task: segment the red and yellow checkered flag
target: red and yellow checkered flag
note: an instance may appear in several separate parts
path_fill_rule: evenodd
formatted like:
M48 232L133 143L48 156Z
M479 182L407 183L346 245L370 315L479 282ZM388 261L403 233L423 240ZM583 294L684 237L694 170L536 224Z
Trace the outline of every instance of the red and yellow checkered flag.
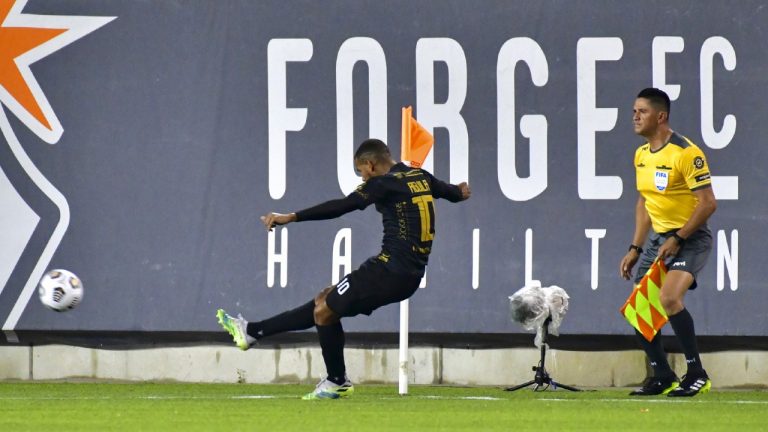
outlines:
M620 311L627 321L650 342L669 319L660 302L660 289L666 277L667 270L663 261L657 259L635 287Z

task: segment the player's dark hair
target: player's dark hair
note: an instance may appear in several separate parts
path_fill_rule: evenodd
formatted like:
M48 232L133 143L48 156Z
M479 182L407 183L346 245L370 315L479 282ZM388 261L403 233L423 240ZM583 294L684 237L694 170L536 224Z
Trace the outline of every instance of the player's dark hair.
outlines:
M668 118L671 111L671 105L669 97L665 92L659 89L655 88L644 88L637 96L637 98L642 98L646 99L655 107L661 111L667 112L667 116Z
M387 145L382 141L378 139L367 139L360 144L354 155L355 160L368 160L378 162L383 161L387 161L391 159L391 154Z

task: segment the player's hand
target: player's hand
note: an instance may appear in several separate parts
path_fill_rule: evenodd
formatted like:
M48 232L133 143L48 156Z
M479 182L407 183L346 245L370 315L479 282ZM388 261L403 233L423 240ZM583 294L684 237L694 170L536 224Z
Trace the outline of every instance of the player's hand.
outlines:
M457 185L459 188L461 192L462 198L462 200L467 200L471 195L471 189L468 184L467 182L463 182Z
M630 250L626 254L621 261L619 270L619 274L623 279L628 280L632 277L632 270L636 263L639 257L639 253L634 250Z
M681 246L675 237L671 236L666 239L666 240L660 247L658 251L658 256L662 261L670 257L676 256L679 251Z
M270 212L260 218L262 222L269 232L274 226L283 225L296 221L296 213L283 214Z

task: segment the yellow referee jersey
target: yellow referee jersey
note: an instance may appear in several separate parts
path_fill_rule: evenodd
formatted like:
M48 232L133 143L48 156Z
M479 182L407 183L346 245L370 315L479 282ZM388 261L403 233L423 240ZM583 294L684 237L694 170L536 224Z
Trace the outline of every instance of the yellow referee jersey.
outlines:
M698 201L693 191L711 186L711 178L708 165L701 149L684 136L673 133L668 143L656 151L651 151L649 142L641 146L636 151L634 160L637 190L645 199L645 205L651 220L654 231L662 233L681 228L691 216Z

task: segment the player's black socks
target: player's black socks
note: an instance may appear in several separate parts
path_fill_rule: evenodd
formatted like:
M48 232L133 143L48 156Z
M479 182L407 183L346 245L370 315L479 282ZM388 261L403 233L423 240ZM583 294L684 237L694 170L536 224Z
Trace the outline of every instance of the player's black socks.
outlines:
M249 322L246 330L249 335L257 339L284 332L302 330L310 328L314 326L314 310L315 304L314 299L307 303L291 310L284 312L260 322Z
M341 321L334 324L323 326L317 325L317 329L323 357L326 367L329 380L339 385L344 384L346 374L343 350L345 343L345 337Z
M701 361L698 350L693 319L689 312L685 308L677 314L669 316L669 321L683 350L688 368L688 373L692 375L700 375L705 374Z
M654 372L654 376L659 378L668 377L675 374L668 362L666 353L664 350L661 338L661 332L658 333L651 342L647 341L643 335L640 332L636 331L637 338L649 359L650 365Z

